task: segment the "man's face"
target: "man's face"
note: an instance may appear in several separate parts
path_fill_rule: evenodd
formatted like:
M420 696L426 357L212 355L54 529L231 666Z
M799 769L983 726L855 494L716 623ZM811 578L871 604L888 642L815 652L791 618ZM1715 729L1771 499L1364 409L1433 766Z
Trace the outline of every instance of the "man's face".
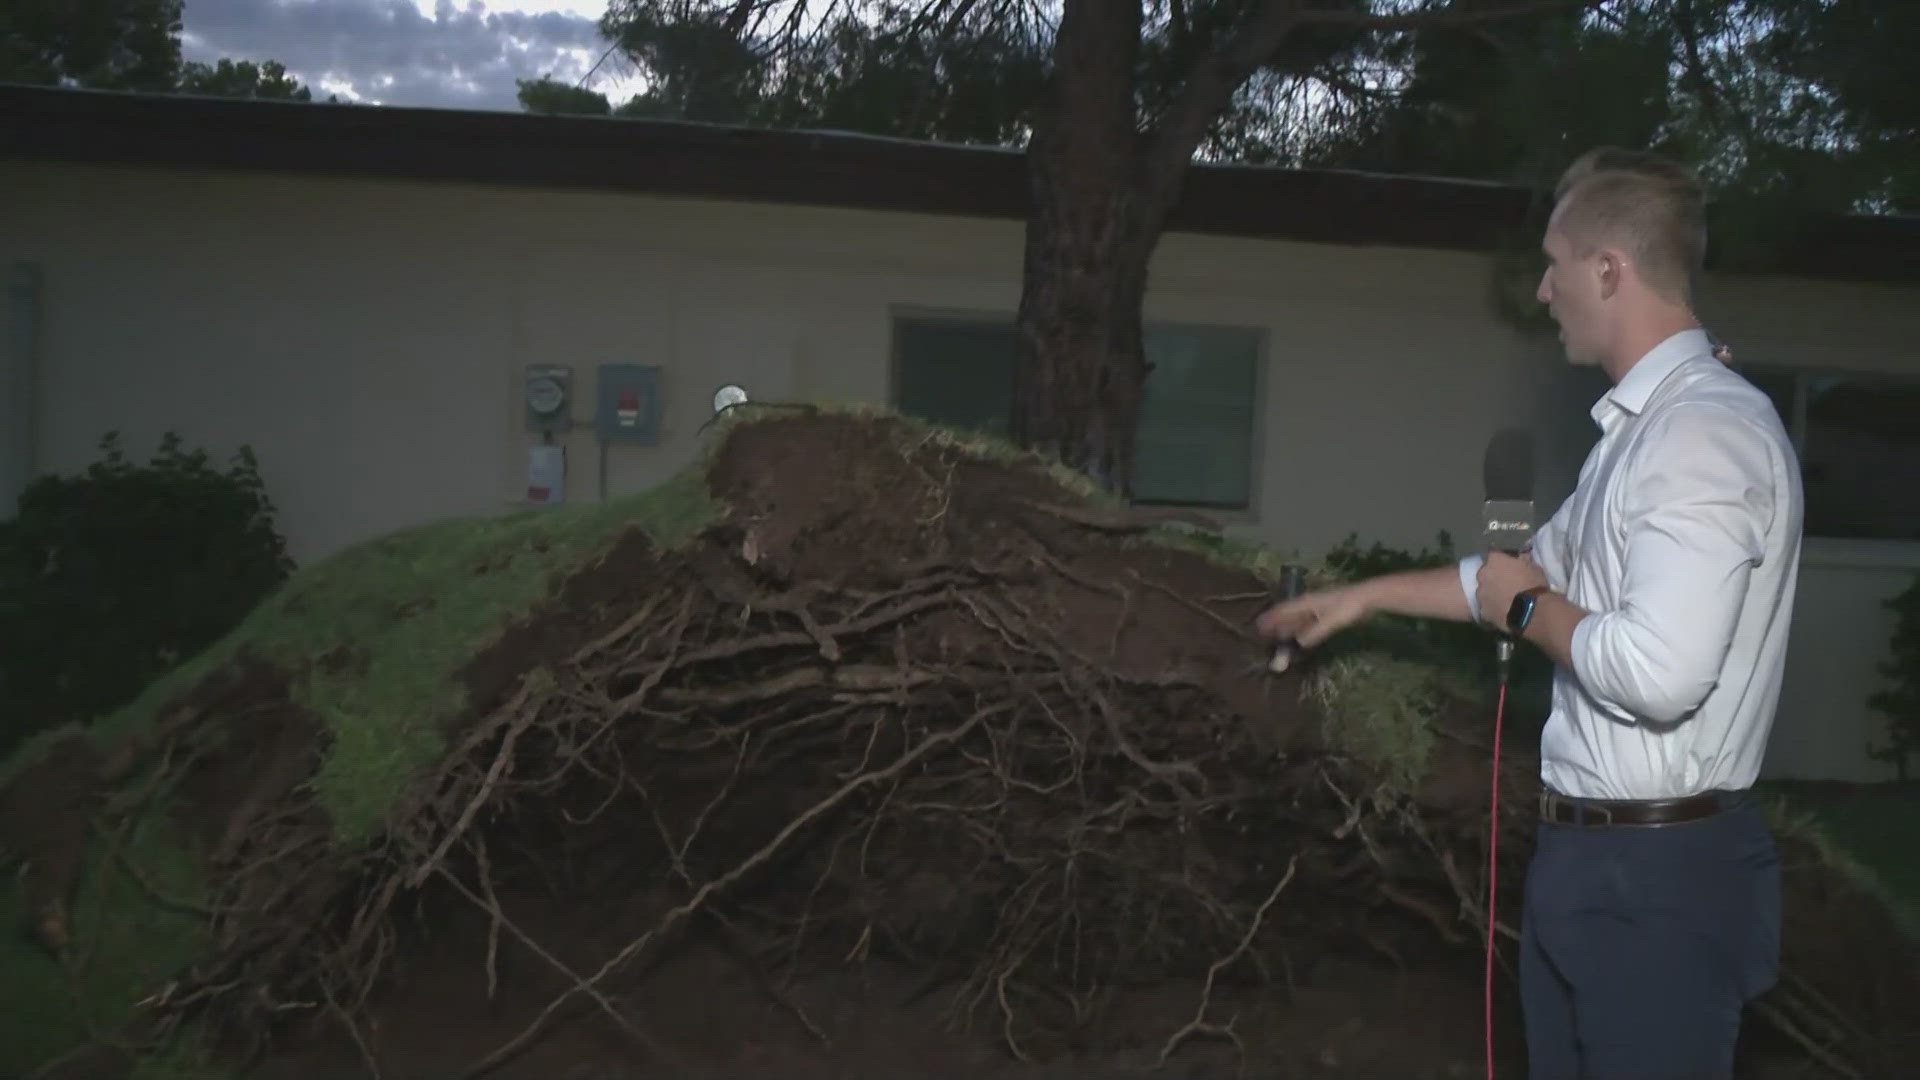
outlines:
M1597 254L1580 257L1572 242L1558 224L1556 215L1555 223L1550 224L1542 245L1547 264L1536 294L1559 326L1562 344L1570 364L1581 366L1599 365L1606 349L1605 304L1601 288L1600 260Z

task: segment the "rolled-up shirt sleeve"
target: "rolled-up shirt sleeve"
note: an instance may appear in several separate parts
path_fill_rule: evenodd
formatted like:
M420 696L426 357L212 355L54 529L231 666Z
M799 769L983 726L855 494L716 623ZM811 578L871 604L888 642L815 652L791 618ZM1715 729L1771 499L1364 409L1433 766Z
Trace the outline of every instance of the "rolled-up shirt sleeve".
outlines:
M1732 644L1749 575L1760 562L1774 511L1773 466L1776 450L1759 427L1719 405L1692 405L1672 409L1645 432L1638 463L1623 489L1621 522L1625 537L1624 581L1618 606L1583 618L1573 633L1570 652L1574 674L1596 701L1640 719L1666 724L1680 720L1699 707L1713 689Z
M1478 602L1478 574L1485 561L1484 555L1476 553L1462 558L1458 563L1461 586L1464 593L1467 606L1473 620L1477 622L1482 620Z

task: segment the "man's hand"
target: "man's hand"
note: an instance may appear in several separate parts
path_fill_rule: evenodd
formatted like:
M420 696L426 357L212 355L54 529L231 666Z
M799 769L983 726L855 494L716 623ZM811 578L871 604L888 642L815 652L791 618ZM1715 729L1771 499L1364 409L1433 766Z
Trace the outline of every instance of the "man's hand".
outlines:
M1505 629L1507 613L1515 597L1526 589L1547 584L1545 574L1528 555L1515 556L1499 551L1489 551L1477 575L1477 603L1482 621L1497 628Z
M1337 632L1377 613L1466 621L1472 619L1457 563L1442 566L1394 573L1306 595L1274 605L1256 620L1256 630L1270 638L1293 641L1303 648L1315 647Z
M1364 618L1371 610L1364 587L1355 585L1312 593L1272 606L1257 619L1256 626L1261 633L1276 640L1292 640L1304 648L1316 646L1336 632Z

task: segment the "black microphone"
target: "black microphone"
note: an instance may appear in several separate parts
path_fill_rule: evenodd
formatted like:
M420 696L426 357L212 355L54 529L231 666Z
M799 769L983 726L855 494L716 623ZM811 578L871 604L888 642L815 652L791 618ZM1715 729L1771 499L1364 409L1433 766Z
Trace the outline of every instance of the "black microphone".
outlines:
M1532 434L1522 428L1506 428L1496 433L1488 444L1483 464L1485 500L1483 508L1483 549L1503 551L1517 555L1531 539L1534 527Z
M1484 500L1482 518L1482 551L1501 551L1517 556L1530 543L1534 530L1534 470L1531 433L1524 429L1515 427L1499 430L1488 443L1483 464ZM1502 628L1496 647L1503 682L1508 671L1515 645L1511 635ZM1504 626L1506 612L1481 612L1482 618L1499 628Z

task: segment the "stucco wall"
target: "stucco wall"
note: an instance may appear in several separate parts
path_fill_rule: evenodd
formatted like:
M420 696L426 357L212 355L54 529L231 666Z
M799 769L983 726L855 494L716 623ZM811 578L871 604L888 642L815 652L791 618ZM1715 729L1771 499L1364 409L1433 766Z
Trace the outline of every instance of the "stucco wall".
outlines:
M571 363L583 390L602 361L663 364L668 422L661 447L612 449L606 486L615 495L657 482L688 458L714 386L739 380L757 396L882 401L889 393L891 314L916 310L1010 313L1018 301L1020 226L1006 222L570 194L8 165L2 174L12 207L0 254L40 265L46 280L39 469L78 468L110 426L141 447L170 426L214 448L252 442L282 499L286 526L302 558L421 519L492 509L517 498L525 483L518 422L520 369L529 362ZM1479 454L1492 427L1527 416L1519 371L1553 358L1484 315L1476 261L1440 252L1365 250L1170 236L1156 265L1149 317L1269 328L1256 525L1274 538L1316 551L1351 531L1396 543L1426 543L1438 529L1468 530L1479 493ZM572 494L595 497L596 443L582 430L569 443Z
M594 366L610 361L662 364L665 420L661 446L611 448L603 484L615 496L655 484L690 459L715 386L739 381L757 398L887 401L893 314L913 311L1010 313L1018 302L1021 226L1010 222L572 193L4 164L0 172L0 263L36 265L43 281L34 469L82 469L103 432L117 428L137 455L169 428L220 453L245 441L258 452L297 558L309 560L371 535L449 515L490 512L517 503L527 482L519 387L527 363L573 365L579 418L590 420ZM1148 318L1266 328L1255 508L1235 525L1313 556L1346 535L1417 547L1445 528L1471 543L1483 445L1498 426L1530 423L1542 433L1543 515L1564 495L1594 434L1586 409L1605 386L1593 372L1568 371L1550 337L1520 335L1490 313L1482 262L1464 254L1171 236L1154 265ZM1859 664L1885 642L1872 601L1897 590L1909 552L1875 567L1810 565L1776 771L1862 777L1883 772L1859 753L1868 722L1851 677L1812 675L1814 661ZM1704 311L1747 360L1920 370L1920 310L1910 290L1765 281L1716 284ZM596 499L601 482L596 440L585 426L567 439L570 499Z

